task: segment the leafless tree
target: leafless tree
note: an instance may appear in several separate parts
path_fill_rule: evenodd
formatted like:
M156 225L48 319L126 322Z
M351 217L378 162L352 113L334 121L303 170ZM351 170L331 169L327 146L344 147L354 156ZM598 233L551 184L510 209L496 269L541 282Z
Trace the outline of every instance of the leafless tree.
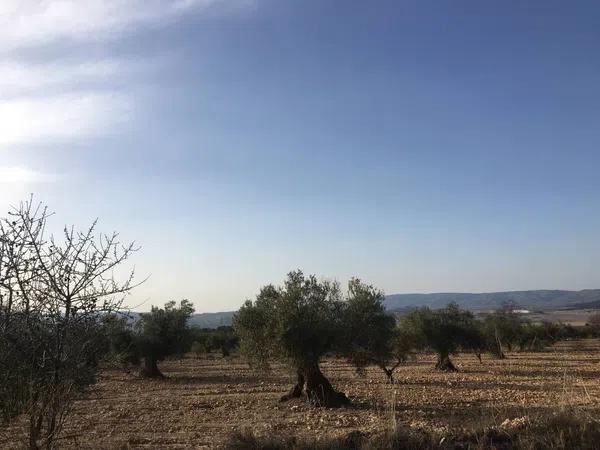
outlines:
M120 267L138 249L134 243L122 245L117 234L97 234L95 221L84 233L65 226L61 239L46 235L46 225L51 214L40 204L34 204L32 198L12 210L7 218L0 220L0 355L4 361L0 365L1 399L0 410L5 421L22 412L27 412L30 421L29 446L33 449L53 446L77 393L95 380L98 363L104 345L99 326L101 317L120 308L124 297L135 287L133 270L120 277L116 276Z

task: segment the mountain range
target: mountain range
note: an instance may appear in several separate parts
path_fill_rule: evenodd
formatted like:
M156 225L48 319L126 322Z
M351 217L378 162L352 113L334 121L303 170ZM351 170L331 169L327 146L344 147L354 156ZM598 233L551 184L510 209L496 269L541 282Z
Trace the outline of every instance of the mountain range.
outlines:
M416 294L394 294L386 296L384 303L387 309L391 311L405 310L421 306L428 306L432 308L442 308L452 301L457 303L463 308L473 310L489 310L498 308L503 304L509 302L523 308L533 310L582 309L600 309L600 289L588 289L579 291L551 290L510 291L502 292L480 293L438 293ZM203 328L214 328L231 325L235 311L224 311L226 312L204 313L194 314L190 319L189 325ZM131 313L133 321L137 320L138 313Z
M502 292L480 293L442 293L420 294L394 294L386 296L385 305L390 310L394 310L420 306L429 306L433 308L443 307L450 302L454 301L464 308L473 310L494 309L506 302L510 302L523 308L532 309L562 309L578 307L595 302L600 302L600 289L590 289L581 291L549 290L510 291Z

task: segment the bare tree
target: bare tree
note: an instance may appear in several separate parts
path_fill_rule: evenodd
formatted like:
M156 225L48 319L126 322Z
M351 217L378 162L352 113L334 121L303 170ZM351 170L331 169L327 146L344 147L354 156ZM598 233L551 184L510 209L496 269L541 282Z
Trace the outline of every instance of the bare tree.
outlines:
M60 240L51 235L46 239L46 223L51 214L41 205L35 205L31 199L10 211L8 218L0 220L0 350L10 363L0 365L0 376L6 387L3 391L3 404L12 405L1 412L5 420L23 411L28 412L30 423L30 448L51 447L62 427L76 394L95 380L98 363L104 345L100 332L100 320L103 315L120 308L123 298L135 286L133 270L120 279L114 273L138 249L134 243L122 245L117 234L97 234L95 221L84 233L65 227ZM10 390L19 383L26 387L12 396Z

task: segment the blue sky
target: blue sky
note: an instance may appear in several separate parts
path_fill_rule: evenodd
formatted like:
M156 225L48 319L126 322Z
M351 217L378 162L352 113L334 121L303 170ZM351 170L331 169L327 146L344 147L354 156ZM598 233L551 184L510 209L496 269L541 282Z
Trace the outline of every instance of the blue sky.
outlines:
M548 288L577 289L600 287L600 113L600 6L595 2L560 2L249 0L111 0L63 1L5 0L0 7L0 207L4 210L32 192L56 211L55 224L72 223L82 227L98 216L101 228L140 242L143 250L132 260L140 276L151 276L127 301L143 310L170 299L191 298L200 312L235 309L267 282L280 282L288 271L296 268L344 282L355 274L389 292L482 291Z

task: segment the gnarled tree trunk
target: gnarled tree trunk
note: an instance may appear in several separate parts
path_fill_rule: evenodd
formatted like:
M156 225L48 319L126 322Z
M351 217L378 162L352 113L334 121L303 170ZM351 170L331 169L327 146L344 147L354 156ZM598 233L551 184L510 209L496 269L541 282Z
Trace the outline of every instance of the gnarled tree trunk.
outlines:
M302 397L304 388L305 380L303 373L299 368L297 371L297 383L291 388L289 392L280 398L280 401L283 402L291 399L296 398Z
M442 371L451 372L457 371L456 367L455 367L450 358L449 355L439 355L438 358L435 368Z
M147 378L165 378L158 368L157 363L157 359L153 357L147 356L144 359L143 366L140 372L140 376Z
M322 373L318 363L297 369L297 383L291 389L288 394L281 397L281 401L285 401L302 396L305 389L307 399L313 406L328 407L339 407L351 403L344 393L338 392L334 389L328 379Z
M351 403L344 393L335 391L329 381L322 373L317 363L315 365L309 368L305 371L306 381L306 391L309 402L316 406L331 407L338 407Z
M390 384L394 384L394 376L393 378L394 371L405 361L402 359L398 359L394 365L389 368L384 364L379 364L379 366L384 372Z

